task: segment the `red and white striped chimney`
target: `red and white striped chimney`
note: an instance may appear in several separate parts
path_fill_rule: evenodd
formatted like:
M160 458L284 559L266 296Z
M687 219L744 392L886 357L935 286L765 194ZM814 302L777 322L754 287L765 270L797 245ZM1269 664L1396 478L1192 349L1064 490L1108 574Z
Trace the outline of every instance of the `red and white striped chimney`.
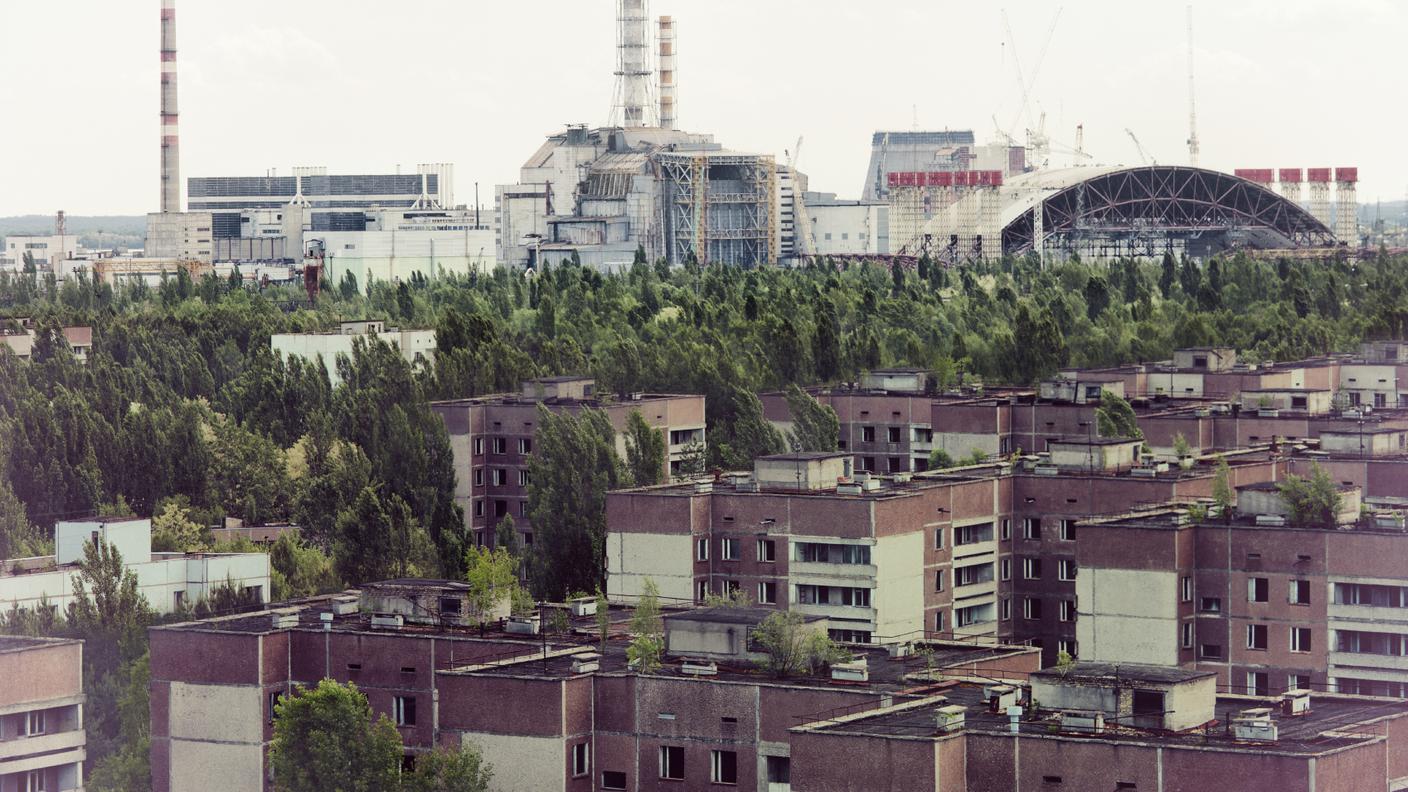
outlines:
M161 11L161 49L160 53L161 69L161 195L160 210L164 213L181 211L181 189L179 167L179 139L177 91L176 33L174 0L162 0Z

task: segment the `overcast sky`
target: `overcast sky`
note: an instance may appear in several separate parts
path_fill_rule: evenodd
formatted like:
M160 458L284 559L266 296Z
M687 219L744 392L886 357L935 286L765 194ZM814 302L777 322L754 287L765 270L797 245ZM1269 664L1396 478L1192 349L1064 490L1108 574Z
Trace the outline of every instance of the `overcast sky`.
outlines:
M518 167L547 134L570 122L606 123L613 87L615 3L610 0L238 0L178 0L182 175L257 175L298 165L325 165L333 172L388 172L420 162L449 161L457 168L457 199L469 204L478 180L484 204L492 204L492 184L515 181ZM854 198L861 190L871 133L876 129L973 128L982 142L994 139L996 122L1020 135L1026 123L1011 44L1006 44L999 3L921 0L652 0L652 13L674 15L679 32L679 127L712 134L729 148L782 154L804 136L799 163L815 188ZM1205 167L1359 166L1361 201L1402 199L1408 187L1403 69L1408 3L1394 0L1197 0L1195 8L1198 121ZM158 0L0 0L0 215L68 210L72 214L142 213L156 209L158 198ZM1070 0L1064 6L1033 88L1034 114L1044 109L1051 138L1070 146L1083 122L1086 148L1102 163L1138 163L1128 127L1158 162L1186 163L1187 109L1184 1ZM1020 65L1030 81L1057 7L1051 2L1007 2Z

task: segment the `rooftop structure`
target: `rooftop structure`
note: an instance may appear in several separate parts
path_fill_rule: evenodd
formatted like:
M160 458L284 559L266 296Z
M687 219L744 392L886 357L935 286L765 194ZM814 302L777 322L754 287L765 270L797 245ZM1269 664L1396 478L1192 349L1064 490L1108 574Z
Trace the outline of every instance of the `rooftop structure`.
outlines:
M86 755L86 736L84 728L83 642L78 640L0 636L0 676L5 682L0 688L0 790L23 792L50 790L76 790L82 788Z
M299 357L310 363L323 365L333 386L341 385L341 377L337 365L338 356L351 356L355 343L359 338L368 343L377 342L388 344L414 365L421 361L427 364L433 362L435 350L435 331L430 329L408 330L389 328L380 320L365 321L343 321L336 332L279 334L271 334L270 345L272 350L287 357Z

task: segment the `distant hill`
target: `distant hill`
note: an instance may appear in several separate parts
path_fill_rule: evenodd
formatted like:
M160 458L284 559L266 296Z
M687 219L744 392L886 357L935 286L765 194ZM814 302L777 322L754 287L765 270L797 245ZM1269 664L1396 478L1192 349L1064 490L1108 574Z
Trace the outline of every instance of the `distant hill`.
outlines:
M66 217L67 233L80 236L80 244L89 248L118 247L122 248L141 247L144 243L146 224L146 216L77 216L71 215ZM54 215L25 215L21 216L0 217L0 243L6 236L19 235L51 235L54 231Z
M1359 220L1361 224L1371 224L1379 216L1389 224L1402 224L1404 214L1405 200L1386 201L1379 205L1372 203L1359 205Z

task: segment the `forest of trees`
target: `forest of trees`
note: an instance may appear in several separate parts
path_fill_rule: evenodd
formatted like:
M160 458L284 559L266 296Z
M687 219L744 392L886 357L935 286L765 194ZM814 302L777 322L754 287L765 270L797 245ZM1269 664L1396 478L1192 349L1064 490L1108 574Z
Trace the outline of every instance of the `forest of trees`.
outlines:
M1226 344L1253 360L1286 360L1354 349L1363 338L1408 336L1408 260L1383 256L1363 261L1264 261L1238 256L1201 265L1178 260L1091 265L1071 261L1042 270L1027 258L950 271L921 260L917 270L818 262L798 270L636 266L616 276L568 265L532 278L503 270L472 278L328 284L316 308L294 286L251 291L235 279L174 277L153 288L0 273L0 323L30 317L39 328L31 362L0 348L0 559L42 553L54 521L104 511L163 516L164 540L176 545L202 542L203 527L230 516L257 522L290 521L303 527L301 540L282 540L272 553L276 596L298 596L395 574L464 578L468 540L457 505L449 440L429 401L512 390L531 376L589 373L602 393L680 392L706 395L708 450L695 466L748 467L755 455L791 447L824 448L831 417L812 413L786 438L763 420L757 391L856 380L863 369L902 365L928 368L938 390L967 381L1033 383L1065 365L1090 366L1169 358L1176 347ZM545 469L549 465L580 465L580 453L601 453L608 440L588 419L539 444L529 501L535 522L569 504L600 505L602 488L641 482L657 440L635 426L627 460L605 451L594 471ZM351 318L381 318L402 326L437 329L436 364L411 365L388 346L358 343L352 355L336 362L343 385L333 389L322 366L281 359L268 350L271 333L325 330ZM539 595L595 590L600 570L572 568L569 558L530 557L523 562ZM600 515L576 512L561 528L588 559L599 557ZM92 325L94 345L86 365L74 359L59 329L65 325ZM137 651L110 672L112 691L139 672Z

